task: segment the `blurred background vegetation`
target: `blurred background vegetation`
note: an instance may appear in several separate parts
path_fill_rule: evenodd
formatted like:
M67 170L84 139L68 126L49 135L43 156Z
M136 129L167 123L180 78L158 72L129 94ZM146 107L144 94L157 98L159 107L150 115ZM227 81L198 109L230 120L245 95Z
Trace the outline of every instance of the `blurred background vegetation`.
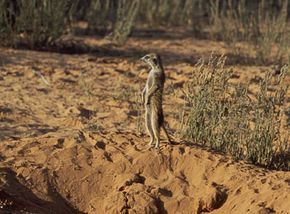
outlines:
M248 42L256 48L256 59L263 63L271 61L288 62L290 57L288 51L290 44L289 17L290 5L288 0L211 0L207 1L199 0L41 0L0 0L0 37L2 46L11 46L15 47L24 46L31 48L36 48L42 46L48 46L61 36L74 32L73 24L83 21L87 23L86 33L106 36L111 39L114 44L124 45L133 30L137 28L183 27L191 31L193 38L221 40L234 48L238 42Z

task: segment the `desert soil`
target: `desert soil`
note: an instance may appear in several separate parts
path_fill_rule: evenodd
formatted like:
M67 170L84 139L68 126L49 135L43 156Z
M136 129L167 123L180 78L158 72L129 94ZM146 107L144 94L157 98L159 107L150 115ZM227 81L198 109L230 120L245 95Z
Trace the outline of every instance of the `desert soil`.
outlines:
M224 43L205 40L194 40L182 34L165 33L149 38L150 32L145 34L139 34L129 40L125 47L108 47L108 41L90 37L77 38L89 47L93 47L91 52L79 54L63 54L55 52L42 52L1 48L0 53L0 213L51 213L55 214L78 213L224 213L290 213L290 172L267 170L242 162L236 162L230 156L214 153L184 141L178 137L181 109L183 101L180 89L189 77L193 66L199 57L209 57L212 51L228 55L230 64L236 75L232 82L249 81L262 75L269 67L247 65L251 59L237 59ZM170 145L162 138L160 151L147 150L148 136L144 131L143 116L143 109L140 103L140 92L145 83L147 75L147 68L139 62L137 58L148 52L159 52L163 58L167 77L164 100L164 109L171 133L176 139L176 145Z

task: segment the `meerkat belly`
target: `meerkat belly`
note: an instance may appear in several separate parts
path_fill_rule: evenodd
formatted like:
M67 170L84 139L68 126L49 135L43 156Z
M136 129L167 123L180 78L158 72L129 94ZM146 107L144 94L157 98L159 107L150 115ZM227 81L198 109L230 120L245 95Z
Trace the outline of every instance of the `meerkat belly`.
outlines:
M162 106L162 91L161 93L158 89L151 97L150 99L150 103L153 105L156 105L157 108L157 106L160 107Z
M155 92L153 96L151 98L150 103L150 107L151 111L155 113L156 116L157 114L158 123L161 125L163 122L163 117L162 100L162 93L158 91L156 92Z

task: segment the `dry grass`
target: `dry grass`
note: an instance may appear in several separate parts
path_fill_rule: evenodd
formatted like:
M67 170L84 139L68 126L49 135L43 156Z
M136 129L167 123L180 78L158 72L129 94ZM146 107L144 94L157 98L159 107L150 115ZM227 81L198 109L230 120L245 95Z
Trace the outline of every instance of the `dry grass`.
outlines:
M223 40L232 47L235 48L240 41L246 42L251 44L255 50L255 54L257 63L269 64L270 63L279 64L286 63L289 58L289 51L290 37L288 7L290 1L268 1L264 0L257 2L230 0L213 0L209 1L193 0L178 1L168 0L134 0L104 1L98 0L86 1L80 0L76 1L68 0L45 0L40 3L35 0L28 1L22 0L15 1L3 1L0 5L0 36L3 44L14 46L20 43L28 45L32 48L53 45L55 40L69 31L72 20L88 21L88 32L95 33L107 33L111 32L107 38L111 38L113 43L120 45L124 45L126 40L131 33L133 28L138 25L156 27L164 26L169 27L178 26L182 26L186 28L192 28L192 37L198 35L207 38L209 34L213 38ZM83 18L79 17L79 13L85 14Z
M63 0L48 0L40 1L33 0L29 1L21 0L16 1L3 1L0 4L0 24L1 28L0 35L4 41L1 41L9 45L25 44L32 48L48 44L62 35L69 26L75 9L77 1Z
M218 0L212 0L210 5L211 21L210 32L213 37L221 39L234 48L238 42L245 41L253 45L256 51L256 58L257 62L265 64L269 63L286 63L288 59L290 46L289 45L290 31L287 16L288 18L288 0L276 3L279 7L279 11L275 11L275 8L271 6L271 3L264 0L260 2L255 6L255 4L251 7L248 5L246 0L237 1L233 0L229 0L224 3Z
M184 91L186 106L185 120L183 125L184 129L184 136L196 143L201 144L218 151L227 152L231 154L238 159L244 159L256 164L279 169L290 169L289 154L289 136L283 136L280 131L283 124L281 119L285 111L285 95L288 88L283 82L287 70L286 66L282 68L280 74L276 76L269 72L265 76L260 82L258 87L259 89L255 95L249 95L249 84L243 84L234 85L229 83L231 75L231 71L225 67L226 56L214 57L212 56L209 61L200 60L193 70L192 77L185 86Z

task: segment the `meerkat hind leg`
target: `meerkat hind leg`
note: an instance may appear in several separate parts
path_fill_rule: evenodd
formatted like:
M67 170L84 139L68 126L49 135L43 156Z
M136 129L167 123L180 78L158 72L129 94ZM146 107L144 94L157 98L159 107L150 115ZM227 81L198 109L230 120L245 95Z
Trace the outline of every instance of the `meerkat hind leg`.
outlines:
M148 145L149 148L153 146L152 145L154 141L154 134L152 129L151 116L150 112L147 108L146 110L145 123L145 124L147 131L150 137L150 141Z
M157 112L152 112L151 119L152 128L155 140L156 140L156 143L155 148L159 148L160 140L160 127L159 123L158 114Z

